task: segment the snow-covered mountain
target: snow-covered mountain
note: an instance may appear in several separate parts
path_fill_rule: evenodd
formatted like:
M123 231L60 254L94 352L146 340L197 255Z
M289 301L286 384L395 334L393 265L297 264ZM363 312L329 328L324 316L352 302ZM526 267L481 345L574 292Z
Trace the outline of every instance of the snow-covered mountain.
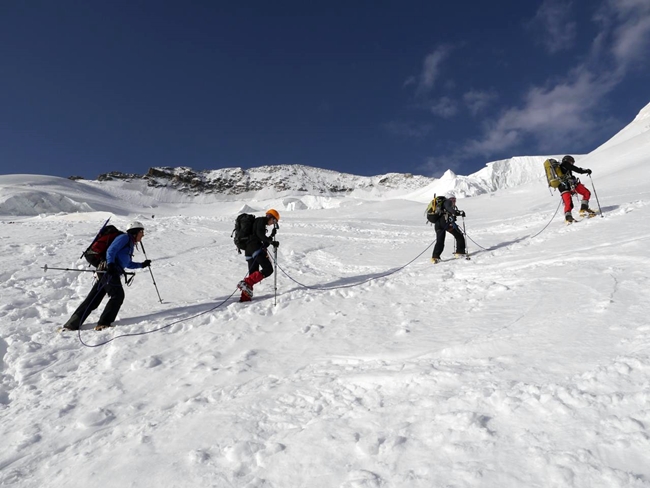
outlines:
M577 161L594 172L584 181L593 192L591 206L605 215L565 226L558 194L549 192L535 160L496 162L484 169L483 182L499 189L479 194L473 180L450 173L419 188L358 190L332 195L271 189L230 195L182 192L166 186L151 187L141 179L84 182L34 175L0 175L0 486L23 488L112 487L319 488L522 488L646 488L650 486L650 304L648 300L650 224L650 132L641 118L619 133L617 144L606 144ZM132 219L142 220L147 232L134 260L152 259L150 270L137 270L113 330L93 331L99 312L93 312L78 334L55 333L93 287L92 277L80 255L106 218L122 229ZM247 264L231 242L233 218L239 210L258 211L272 206L281 210L277 272L257 285L253 302L238 303L236 283L247 273ZM448 236L441 264L430 263L434 233L423 217L424 202L443 188L474 196L460 200L471 260L453 260L454 240Z
M187 167L152 167L146 175L128 174L113 172L100 175L95 182L72 177L68 179L40 176L35 178L10 175L4 177L3 191L0 197L0 215L37 215L48 212L103 211L121 214L128 213L133 204L141 206L141 213L155 212L160 206L221 203L245 201L250 209L255 209L255 201L271 200L273 205L285 211L336 207L343 203L343 198L355 200L405 199L428 202L433 194L456 193L460 198L481 195L533 183L543 187L545 179L542 162L549 157L562 158L557 154L540 156L519 156L487 163L485 168L468 176L458 175L449 170L439 179L416 175L396 173L367 177L299 165L263 166L246 170L239 168L196 171ZM627 151L636 151L650 138L650 104L642 109L634 120L611 139L587 156L573 154L580 165L589 166L595 154L602 160L619 159L617 166L602 165L605 173L624 170L629 157L619 158ZM632 186L638 182L636 178L629 175ZM640 142L621 148L628 141ZM41 185L47 185L47 191L40 190Z
M439 179L417 175L397 173L366 177L300 165L263 166L246 170L239 168L197 171L187 167L152 167L146 175L127 174L116 172L99 175L98 181L122 180L126 181L143 180L150 187L157 188L166 187L194 195L215 193L225 195L238 195L272 191L276 193L293 194L326 195L330 196L358 194L369 194L382 195L396 190L406 192L434 186L442 180L444 187L466 196L475 195L520 185L543 177L541 163L548 157L559 157L555 156L533 156L517 157L488 163L483 170L468 176L458 176L449 170Z
M146 175L125 174L117 172L103 174L98 177L99 182L117 179L130 181L140 179L145 180L148 186L156 188L169 187L185 193L197 194L216 193L226 195L237 195L255 192L270 191L277 193L292 192L316 195L327 195L348 194L357 190L367 190L416 189L431 183L431 178L409 174L392 173L380 176L364 177L301 165L278 165L274 166L263 166L246 170L239 168L231 168L197 171L187 167L151 167Z
M545 177L541 163L549 156L527 156L492 162L480 171L468 176L457 175L449 170L439 179L416 175L395 173L366 177L299 165L264 166L247 170L239 168L228 168L216 170L196 171L186 167L170 168L151 168L146 175L128 174L116 172L101 174L96 182L75 178L61 179L47 189L57 188L61 191L54 194L40 192L35 181L47 177L29 178L29 185L21 185L21 178L15 175L7 180L0 201L0 215L38 215L47 209L62 212L98 210L120 213L120 201L145 203L145 207L154 208L161 204L207 204L219 201L279 199L277 206L286 210L337 206L343 197L366 200L404 198L428 201L434 193L443 194L453 190L459 197L474 196L535 181L540 181Z

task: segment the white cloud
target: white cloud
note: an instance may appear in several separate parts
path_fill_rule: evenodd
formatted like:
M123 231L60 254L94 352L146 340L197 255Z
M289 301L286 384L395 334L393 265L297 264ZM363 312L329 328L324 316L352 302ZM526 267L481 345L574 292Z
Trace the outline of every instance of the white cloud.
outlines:
M440 75L440 66L445 59L449 56L451 49L449 46L440 46L426 56L423 62L423 66L422 71L418 78L417 91L417 95L424 95L430 92Z
M463 95L463 99L469 110L473 115L476 115L484 110L491 103L498 98L496 93L492 90L487 91L485 90L470 90Z
M576 32L576 23L570 20L572 6L572 2L564 2L557 0L545 0L538 9L535 16L527 25L530 31L534 33L536 40L544 46L548 52L553 53L572 48L575 44Z
M523 107L514 107L503 111L494 123L488 125L482 138L470 142L463 151L468 155L490 155L513 147L530 137L535 139L540 149L566 147L576 143L590 141L598 131L598 109L602 99L618 81L615 77L596 77L590 72L577 69L566 80L551 87L534 87L526 94Z
M609 0L603 8L602 15L607 17L612 15L616 16L617 22L613 29L611 50L619 67L626 69L633 64L644 60L647 56L650 37L650 0Z
M456 102L452 99L445 96L430 104L429 107L431 113L440 117L448 119L454 116L458 113L458 106Z
M650 50L650 0L605 0L594 20L600 24L600 29L584 64L577 66L565 79L551 80L545 86L534 86L529 89L521 105L504 110L493 122L486 124L482 137L468 142L460 152L466 157L479 155L486 156L512 149L527 139L534 139L542 152L551 152L580 143L588 143L598 138L612 121L601 110L606 96L622 81L630 68L637 65Z
M515 150L519 145L533 141L539 151L546 153L560 152L564 149L592 143L602 138L612 129L614 121L607 115L605 102L608 94L625 79L629 70L645 66L650 50L650 0L603 0L592 19L596 24L597 29L590 51L582 54L583 61L568 74L528 88L521 102L501 111L486 122L479 137L465 142L463 146L452 152L454 159L459 160L479 156L484 157ZM563 3L558 0L544 0L528 27L542 31L540 37L550 53L575 46L576 24L571 20L572 2ZM420 105L439 117L448 118L455 116L459 110L458 101L446 96L432 102L426 98L436 82L440 82L440 66L450 53L451 47L441 46L426 57L421 75L410 80L410 85L417 85L417 94L426 99ZM470 90L463 95L462 100L472 114L478 115L498 97L494 91ZM436 159L432 159L428 166L434 168Z
M403 88L404 87L415 85L417 84L417 79L415 76L411 76L405 80L403 84Z

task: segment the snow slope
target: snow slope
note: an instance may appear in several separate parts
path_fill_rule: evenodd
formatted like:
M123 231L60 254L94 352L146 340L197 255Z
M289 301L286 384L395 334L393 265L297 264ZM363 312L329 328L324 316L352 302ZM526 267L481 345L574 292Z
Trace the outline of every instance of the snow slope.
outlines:
M535 166L518 176L522 183L461 200L473 260L429 263L434 233L422 215L428 195L407 190L398 198L302 197L287 203L285 195L243 200L170 203L114 185L77 185L49 177L0 176L3 199L16 188L34 188L34 204L43 195L71 195L91 205L93 210L62 211L54 199L49 212L3 213L0 237L0 357L0 485L23 487L197 487L650 487L650 304L649 300L650 182L648 131L639 131L635 121L614 147L603 146L577 162L593 170L593 179L583 179L591 189L595 182L604 216L564 226L557 194L550 195ZM93 332L97 311L79 334L55 334L91 287L91 274L41 270L43 265L86 269L77 257L109 213L120 227L136 217L146 223L145 247L164 304L160 304L149 272L139 271L127 295L114 330ZM236 303L235 284L245 275L245 263L230 241L233 218L244 207L260 210L273 206L281 210L277 306L272 276L256 286L253 303ZM450 258L454 239L448 238L443 258Z

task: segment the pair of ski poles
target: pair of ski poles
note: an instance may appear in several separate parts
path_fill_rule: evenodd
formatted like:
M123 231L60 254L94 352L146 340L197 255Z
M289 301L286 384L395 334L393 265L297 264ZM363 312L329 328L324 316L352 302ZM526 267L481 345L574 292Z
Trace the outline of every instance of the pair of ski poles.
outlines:
M49 270L59 270L63 271L84 272L103 274L108 272L104 270L83 270L70 268L50 267L47 264L40 268L43 268L45 273ZM157 284L154 277L150 266L148 266L149 271L160 303L162 304L163 302L158 289ZM148 260L143 244L139 242L146 260ZM125 272L124 274L128 276L133 276L136 274L133 272Z

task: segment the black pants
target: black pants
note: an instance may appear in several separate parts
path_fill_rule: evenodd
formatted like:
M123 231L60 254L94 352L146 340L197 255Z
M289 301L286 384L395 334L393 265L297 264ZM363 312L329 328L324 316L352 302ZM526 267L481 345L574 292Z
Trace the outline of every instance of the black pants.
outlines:
M125 295L119 275L110 275L106 273L95 283L86 298L75 311L65 327L77 330L84 322L91 312L98 308L103 299L107 294L110 298L102 313L98 322L99 325L110 325L114 322L124 300Z
M446 234L448 232L453 235L456 241L456 253L466 254L466 245L464 236L455 223L451 224L438 222L435 224L436 238L436 243L434 247L432 257L435 258L440 258L441 253L443 252Z
M265 249L261 249L259 253L249 259L249 257L247 254L247 259L248 269L249 275L261 269L262 275L266 278L270 276L273 272L273 266L271 262Z

